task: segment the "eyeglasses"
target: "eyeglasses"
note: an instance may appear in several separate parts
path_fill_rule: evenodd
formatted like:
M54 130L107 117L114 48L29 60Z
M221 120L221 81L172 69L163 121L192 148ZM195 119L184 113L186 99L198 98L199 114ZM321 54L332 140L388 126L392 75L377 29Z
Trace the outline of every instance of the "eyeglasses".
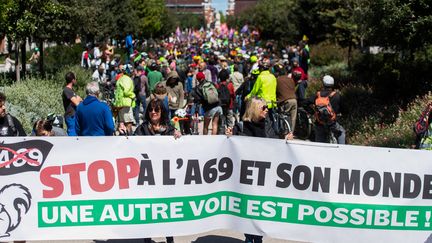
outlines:
M262 106L262 111L266 111L265 110L269 108L267 107L269 106L266 105Z
M154 108L149 108L149 112L153 112L158 113L161 111L160 107L152 107Z

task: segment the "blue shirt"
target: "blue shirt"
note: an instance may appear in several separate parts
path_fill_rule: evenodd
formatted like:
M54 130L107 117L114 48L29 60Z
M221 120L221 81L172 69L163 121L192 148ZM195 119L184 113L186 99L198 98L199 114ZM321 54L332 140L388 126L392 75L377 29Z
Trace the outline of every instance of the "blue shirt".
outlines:
M110 109L107 104L100 101L94 96L88 95L83 102L79 104L76 110L75 116L76 120L75 122L76 130L78 136L109 136L113 135L114 129L114 125L112 113Z

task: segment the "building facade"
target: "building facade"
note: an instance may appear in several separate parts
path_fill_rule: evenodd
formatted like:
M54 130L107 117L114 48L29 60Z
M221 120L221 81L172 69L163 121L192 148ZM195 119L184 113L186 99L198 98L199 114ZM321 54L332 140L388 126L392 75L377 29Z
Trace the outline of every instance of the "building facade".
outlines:
M258 0L228 0L227 16L228 15L238 15L242 12L249 8L254 6L257 4Z
M209 0L166 0L166 7L173 12L181 14L184 13L203 14L204 12L204 4Z

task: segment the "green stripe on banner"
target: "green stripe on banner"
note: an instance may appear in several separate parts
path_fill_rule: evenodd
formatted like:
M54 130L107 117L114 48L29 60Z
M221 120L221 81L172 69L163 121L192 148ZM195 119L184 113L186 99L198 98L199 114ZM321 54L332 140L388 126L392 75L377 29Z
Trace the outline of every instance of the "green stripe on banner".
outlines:
M432 230L430 222L432 207L424 206L406 206L339 203L251 195L247 195L233 192L224 191L205 195L185 197L159 198L145 199L140 198L99 200L62 201L38 202L38 223L39 227L96 226L179 222L203 219L217 215L230 215L246 219L261 220L286 223L351 228L404 230Z

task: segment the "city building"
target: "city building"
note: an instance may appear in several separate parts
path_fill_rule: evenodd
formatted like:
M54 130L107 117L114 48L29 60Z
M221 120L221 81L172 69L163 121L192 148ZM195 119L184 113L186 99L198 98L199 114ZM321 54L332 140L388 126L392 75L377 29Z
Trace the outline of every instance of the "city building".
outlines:
M210 0L166 0L166 7L171 11L172 11L177 14L190 14L190 13L204 16L207 26L208 28L215 20L214 16L215 10L211 5L212 1Z
M209 1L207 0L166 0L166 7L172 11L176 13L185 13L202 14L204 13L204 9L205 3Z
M249 8L254 6L257 4L258 0L228 0L227 16L228 15L238 15L242 12Z

